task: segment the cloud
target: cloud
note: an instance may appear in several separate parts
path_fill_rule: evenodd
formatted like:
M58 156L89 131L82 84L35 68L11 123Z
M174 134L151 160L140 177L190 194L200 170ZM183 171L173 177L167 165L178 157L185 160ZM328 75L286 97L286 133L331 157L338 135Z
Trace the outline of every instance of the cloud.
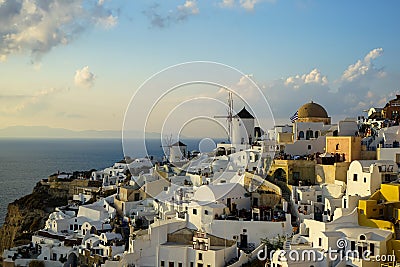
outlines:
M235 0L221 0L223 1L219 3L220 6L224 8L231 8L235 6Z
M273 3L276 1L274 0L222 0L219 4L220 7L227 8L239 7L244 9L248 11L253 11L256 5L261 4L259 3L266 2Z
M291 76L287 78L286 79L284 83L287 86L293 86L293 88L297 89L301 86L303 85L312 83L317 84L324 86L328 84L328 80L326 76L322 75L320 71L316 68L307 73L307 74Z
M77 86L85 88L89 88L93 87L95 79L95 75L91 72L90 71L88 66L86 66L81 69L76 70L75 76L74 77L74 81Z
M361 60L359 60L355 63L349 66L348 67L343 73L341 80L344 81L351 82L363 76L369 75L370 76L382 76L386 75L384 71L374 68L373 62L372 61L377 58L383 55L383 49L381 48L377 48L372 50Z
M59 117L71 119L77 119L84 118L85 116L81 114L74 113L70 113L62 111L63 112L59 112L55 115L57 115L57 117Z
M37 91L31 95L0 95L0 101L2 108L1 113L9 115L20 113L28 107L34 104L38 103L44 98L59 92L61 92L61 90L54 88L50 88L48 89L44 89Z
M254 6L261 1L259 0L240 0L240 6L245 9L249 11L250 11L254 10Z
M190 16L199 14L199 9L196 1L192 0L186 0L182 5L178 5L175 9L171 10L165 15L159 12L160 6L159 4L155 4L143 12L149 19L153 27L163 28L169 26L174 23L178 23L187 20Z
M289 122L289 117L303 104L312 100L324 106L330 116L342 119L346 116L355 116L362 115L363 110L373 107L382 107L391 99L395 97L398 86L399 73L389 73L383 72L382 68L378 68L373 64L374 60L382 56L384 51L381 47L370 51L363 58L351 65L344 68L343 74L336 79L330 80L318 69L314 69L308 73L291 76L270 82L263 87L264 92L276 117L285 119Z
M108 28L113 26L117 23L117 19L110 10L105 7L103 1L85 0L71 0L67 1L51 0L9 0L0 2L0 60L5 61L8 56L13 54L30 53L34 60L37 61L46 53L56 46L68 44L76 38L83 32L90 27L94 25L98 25Z

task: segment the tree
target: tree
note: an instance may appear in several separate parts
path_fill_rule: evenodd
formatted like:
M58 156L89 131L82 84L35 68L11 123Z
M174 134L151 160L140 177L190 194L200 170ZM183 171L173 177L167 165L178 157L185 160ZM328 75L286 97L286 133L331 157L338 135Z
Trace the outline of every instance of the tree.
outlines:
M266 247L268 252L275 251L279 249L283 249L284 243L286 241L286 237L278 234L278 236L274 238L271 239L267 238L262 238L261 241ZM270 253L268 253L268 258L270 255Z

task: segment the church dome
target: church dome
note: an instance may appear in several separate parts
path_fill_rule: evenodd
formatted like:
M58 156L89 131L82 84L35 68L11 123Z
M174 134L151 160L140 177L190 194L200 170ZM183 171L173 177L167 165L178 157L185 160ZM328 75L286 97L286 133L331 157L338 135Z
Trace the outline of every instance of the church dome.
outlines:
M326 110L320 105L311 101L310 103L307 103L300 107L298 111L298 117L301 118L328 118L328 115Z

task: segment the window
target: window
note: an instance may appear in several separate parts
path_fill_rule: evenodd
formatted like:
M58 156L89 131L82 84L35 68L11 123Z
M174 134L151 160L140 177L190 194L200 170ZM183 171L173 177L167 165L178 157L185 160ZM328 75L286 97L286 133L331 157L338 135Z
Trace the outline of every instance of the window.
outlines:
M197 209L193 209L193 214L196 215L197 215Z
M243 229L243 233L246 233L247 231L247 229Z
M169 267L174 267L174 262L169 262Z
M374 243L370 243L370 249L369 247L370 252L370 256L374 256Z
M355 241L351 241L351 245L350 243L351 247L351 250L354 251L356 246L355 245Z
M308 150L311 150L312 146L310 145L308 145Z
M190 262L190 267L194 267L194 262Z
M334 149L339 150L339 144L336 144L336 148Z
M301 131L299 133L299 138L297 139L303 139L304 137L304 133L305 132Z
M199 253L198 255L198 259L201 260L203 260L203 257L202 253Z
M163 267L165 267L165 262L163 261L162 260L160 266Z
M134 196L134 201L139 201L140 199L140 193L135 193Z
M318 241L318 245L321 246L322 246L322 238L319 238Z
M180 261L178 264L178 267L183 267L182 263Z
M311 130L307 130L306 133L306 140L310 140L309 139L313 138L313 131Z
M358 175L357 174L353 174L353 181L357 181Z
M318 138L319 136L319 131L315 131L315 138Z
M209 214L208 210L206 210L204 211L205 215L208 215Z
M364 178L364 183L368 182L367 181L367 178L365 176Z

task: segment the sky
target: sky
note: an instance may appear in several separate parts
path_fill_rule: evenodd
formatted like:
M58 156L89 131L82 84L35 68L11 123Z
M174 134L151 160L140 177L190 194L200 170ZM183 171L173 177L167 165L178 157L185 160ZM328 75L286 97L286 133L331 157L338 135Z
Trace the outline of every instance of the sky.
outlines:
M400 70L400 37L398 33L400 2L394 1L232 0L166 0L160 1L138 0L131 1L113 0L0 0L0 128L12 126L44 126L77 130L122 130L133 95L144 88L150 77L168 67L185 62L200 61L216 62L237 69L243 77L254 81L266 98L261 104L257 95L250 93L240 76L226 83L237 88L249 106L264 105L271 108L275 123L290 123L289 117L304 103L314 101L324 106L334 122L349 117L363 115L363 111L371 107L382 107L399 92ZM164 99L167 107L158 111L166 113L187 99L206 95L225 103L228 95L217 87L209 88L190 87ZM193 123L192 134L204 132L207 124ZM208 105L199 100L191 105L193 109L204 110ZM128 116L133 129L141 130L144 126L135 124L135 116ZM239 99L235 99L235 111L239 111L244 105ZM165 120L153 115L154 124L162 125ZM227 110L222 104L215 110L216 116ZM145 98L134 107L140 111ZM149 131L157 131L158 127L150 127Z

